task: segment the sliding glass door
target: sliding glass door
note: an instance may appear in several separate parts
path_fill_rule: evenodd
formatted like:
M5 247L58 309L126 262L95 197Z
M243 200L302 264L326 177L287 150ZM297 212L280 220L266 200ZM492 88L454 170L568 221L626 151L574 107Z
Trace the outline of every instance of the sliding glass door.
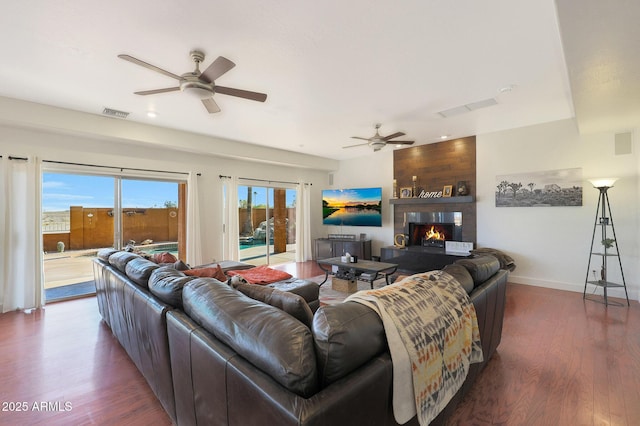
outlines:
M168 251L179 257L178 247L183 244L184 218L184 206L179 205L179 194L185 194L186 183L145 179L133 179L115 176L52 172L44 172L42 179L42 233L44 254L45 297L49 301L94 293L92 260L101 248L123 248L129 244L137 251L142 251L152 254L159 251Z
M259 186L238 185L239 217L239 229L240 261L257 265L270 265L295 261L295 246L296 190L291 188Z
M42 233L44 256L44 265L45 293L47 301L94 293L92 259L99 248L114 247L114 226L113 217L114 195L114 177L74 174L52 173L43 173L42 184Z
M179 208L178 203L178 183L161 181L145 180L121 179L121 213L122 245L130 244L148 253L169 252L178 257Z

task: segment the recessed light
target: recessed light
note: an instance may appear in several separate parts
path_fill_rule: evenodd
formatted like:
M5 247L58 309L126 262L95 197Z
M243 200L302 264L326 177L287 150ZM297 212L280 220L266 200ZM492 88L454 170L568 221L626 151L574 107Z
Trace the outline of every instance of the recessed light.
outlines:
M498 90L501 93L506 93L510 92L516 88L516 85L512 84L503 87Z
M441 134L440 139L444 140L448 138L450 136L448 135L442 135Z
M155 118L157 117L157 113L154 111L148 111L147 114L148 117L151 118Z

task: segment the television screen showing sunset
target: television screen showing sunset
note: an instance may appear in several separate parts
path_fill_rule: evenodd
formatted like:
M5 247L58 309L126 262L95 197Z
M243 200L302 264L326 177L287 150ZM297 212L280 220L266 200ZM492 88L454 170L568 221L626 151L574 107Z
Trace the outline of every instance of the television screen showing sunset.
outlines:
M322 190L323 214L323 224L328 225L369 226L382 226L381 217L382 188L358 188L354 189L344 189Z

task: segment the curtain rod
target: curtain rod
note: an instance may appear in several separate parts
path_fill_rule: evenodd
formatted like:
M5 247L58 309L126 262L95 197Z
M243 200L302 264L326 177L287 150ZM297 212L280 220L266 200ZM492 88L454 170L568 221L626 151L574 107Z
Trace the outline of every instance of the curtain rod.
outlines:
M174 174L187 175L189 172L180 172L160 170L147 169L137 168L123 167L109 166L90 164L79 163L59 161L47 160L43 160L43 162L49 163L69 165L82 166L94 167L98 168L117 169L121 171L127 170L134 171L152 172ZM197 176L201 176L201 173L197 173Z
M26 157L21 157L11 156L6 157L10 160L17 160L28 161L28 158ZM2 154L1 156L0 154L0 158L3 158Z
M296 185L301 183L299 182L281 181L260 179L254 178L238 177L238 179L250 180L260 182L275 183L294 184ZM225 178L231 178L231 176L222 175L218 175L220 179ZM304 183L302 184L308 185L312 185L312 183Z

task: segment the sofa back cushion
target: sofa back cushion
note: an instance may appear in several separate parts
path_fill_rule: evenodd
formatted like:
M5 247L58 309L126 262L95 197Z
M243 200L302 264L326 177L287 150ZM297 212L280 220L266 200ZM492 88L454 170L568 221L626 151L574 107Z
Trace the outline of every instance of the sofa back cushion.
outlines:
M500 268L500 264L497 258L491 255L482 255L482 256L466 259L461 259L456 261L455 264L462 265L468 270L474 281L474 288L480 285L496 273Z
M324 387L337 380L347 375L383 351L387 350L386 338L382 322L378 314L371 309L359 303L353 302L345 302L340 304L322 306L315 312L312 328L318 365L320 385Z
M182 272L170 266L163 266L153 270L148 282L150 292L163 302L179 309L183 309L182 297L182 293L184 285L197 277L187 276Z
M454 277L463 287L467 294L469 294L473 291L474 287L474 282L472 277L467 268L462 265L458 264L452 264L446 265L443 269L443 271L448 273Z
M275 288L251 284L236 284L235 288L247 296L255 300L258 300L280 309L286 312L294 317L310 328L313 320L313 313L305 300L302 296L288 292L282 291Z
M140 286L144 288L148 288L148 281L150 276L153 271L159 267L158 265L153 262L142 257L139 257L132 259L126 264L125 271L126 275L135 283Z
M131 252L119 251L109 256L109 263L121 272L126 274L126 267L127 263L134 259L140 258L140 256Z
M119 251L119 250L112 248L103 248L97 252L97 258L103 261L104 262L109 263L109 257L115 253Z
M309 329L290 315L277 308L252 299L223 283L211 278L197 278L185 284L183 291L183 310L198 324L287 389L303 397L309 397L318 391L318 377L313 339Z

